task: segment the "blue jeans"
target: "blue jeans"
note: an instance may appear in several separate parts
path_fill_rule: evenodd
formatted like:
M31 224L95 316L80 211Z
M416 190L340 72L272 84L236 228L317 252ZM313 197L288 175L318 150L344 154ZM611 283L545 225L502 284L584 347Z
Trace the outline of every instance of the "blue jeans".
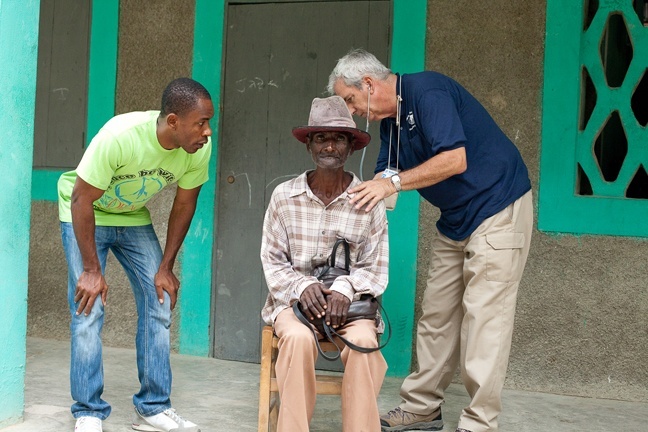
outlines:
M171 406L170 397L172 376L170 365L170 329L171 321L170 300L166 291L164 304L159 303L154 284L154 277L158 270L162 257L160 245L152 225L129 227L112 227L96 226L95 237L98 256L104 274L108 251L111 250L126 272L134 294L138 316L136 343L138 375L141 386L139 392L133 396L133 402L137 411L144 416L151 416L162 412ZM78 305L74 301L77 281L83 271L83 263L71 223L61 222L62 241L68 264L68 300L71 316L71 361L70 378L72 398L76 401L70 408L74 417L89 416L106 419L111 411L110 405L101 398L103 391L103 374L101 333L104 319L104 308L99 295L89 315L75 315Z

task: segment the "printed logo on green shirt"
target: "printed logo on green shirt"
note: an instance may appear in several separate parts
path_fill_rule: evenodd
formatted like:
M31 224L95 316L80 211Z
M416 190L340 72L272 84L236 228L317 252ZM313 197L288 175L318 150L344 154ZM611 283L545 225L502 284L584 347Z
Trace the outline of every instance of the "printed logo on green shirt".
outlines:
M110 185L101 198L95 201L95 208L101 210L133 211L140 208L154 195L163 189L167 184L172 183L175 179L174 174L161 168L147 170L140 170L137 175L129 174L116 176L112 177Z

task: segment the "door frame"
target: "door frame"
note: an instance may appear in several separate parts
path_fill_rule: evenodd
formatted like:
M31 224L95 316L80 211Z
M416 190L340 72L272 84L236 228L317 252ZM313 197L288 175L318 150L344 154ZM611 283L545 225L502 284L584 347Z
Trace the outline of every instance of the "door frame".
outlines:
M221 99L221 122L219 156L217 166L214 247L211 336L212 344L210 355L215 358L259 363L260 327L264 324L259 312L265 304L268 293L258 253L260 248L263 217L274 188L302 172L313 168L313 159L302 147L295 148L297 142L289 130L304 120L305 111L315 96L324 97L329 74L338 58L352 46L364 47L375 53L387 65L390 61L391 26L382 24L392 22L392 4L390 0L364 0L341 3L337 1L281 2L246 4L229 3L227 9L223 80ZM358 178L372 178L374 164L380 147L374 138L374 144L366 148L366 153L349 158L344 168L358 174ZM339 28L352 28L349 32L335 32L325 38L311 27L315 21L332 23ZM369 132L374 137L379 137L379 122L372 122ZM331 362L322 362L315 366L325 369L332 368ZM342 371L340 361L332 367ZM360 171L363 156L366 162ZM268 27L259 34L258 28ZM300 35L296 39L286 35ZM279 112L274 107L284 106Z
M195 216L184 245L181 276L185 288L181 299L179 323L179 349L181 353L205 356L209 355L211 343L212 282L213 278L212 261L215 227L216 184L221 113L221 88L223 84L223 66L226 12L229 3L253 3L268 2L261 0L236 1L222 0L196 0L193 64L192 76L210 91L215 107L212 142L213 148L209 168L209 181L203 186ZM397 209L388 215L390 227L390 286L383 296L395 335L383 352L388 363L390 376L404 376L410 372L417 268L418 226L420 197L417 192L405 192L399 199ZM402 73L424 71L427 0L392 0L393 7L391 69ZM274 0L278 2L295 0Z

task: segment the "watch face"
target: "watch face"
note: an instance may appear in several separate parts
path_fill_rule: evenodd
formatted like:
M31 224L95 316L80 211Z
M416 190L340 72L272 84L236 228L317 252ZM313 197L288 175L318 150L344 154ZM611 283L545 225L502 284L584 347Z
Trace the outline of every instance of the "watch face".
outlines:
M399 191L401 190L400 178L399 175L393 175L391 178L391 180L398 192Z

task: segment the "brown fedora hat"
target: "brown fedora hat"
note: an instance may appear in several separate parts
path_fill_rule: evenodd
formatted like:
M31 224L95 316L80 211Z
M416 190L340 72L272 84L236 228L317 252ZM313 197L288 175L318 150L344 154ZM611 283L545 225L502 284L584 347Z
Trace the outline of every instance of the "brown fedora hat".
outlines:
M306 143L308 134L315 132L337 131L350 133L355 137L353 149L358 150L367 146L371 138L369 134L358 129L347 106L342 97L338 96L332 96L327 98L313 98L308 124L307 126L296 127L291 130L293 134L301 143Z

